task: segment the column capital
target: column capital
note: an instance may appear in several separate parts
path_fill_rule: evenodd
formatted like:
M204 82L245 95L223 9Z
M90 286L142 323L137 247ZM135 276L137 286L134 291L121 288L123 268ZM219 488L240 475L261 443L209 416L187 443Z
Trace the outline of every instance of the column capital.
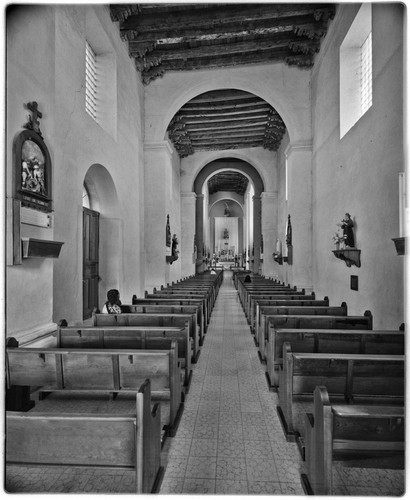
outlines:
M205 196L203 195L205 194L196 194L196 199L199 200L203 200Z
M266 200L274 199L278 197L278 191L269 192L265 191L261 193L261 199L263 200L267 199Z
M164 151L170 155L174 154L173 153L173 149L169 141L167 140L163 140L165 141L145 141L143 145L144 151L154 151L159 152Z
M312 141L297 141L299 142L290 143L287 147L284 152L285 157L288 158L292 153L297 152L312 152Z
M181 192L181 198L188 199L196 200L197 196L195 192Z

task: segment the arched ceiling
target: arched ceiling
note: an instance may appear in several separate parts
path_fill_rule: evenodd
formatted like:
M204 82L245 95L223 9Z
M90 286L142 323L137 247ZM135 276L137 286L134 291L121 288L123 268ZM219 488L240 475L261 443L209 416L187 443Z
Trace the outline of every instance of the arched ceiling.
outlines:
M148 84L168 71L191 70L270 62L282 62L302 68L309 68L313 66L314 55L319 51L321 39L325 36L329 19L334 17L336 5L331 3L251 3L185 3L172 3L110 4L111 19L119 24L120 35L128 44L129 55L134 59L137 68L141 73L143 83Z
M219 191L223 191L234 192L240 195L244 195L248 185L249 181L247 177L242 174L238 172L225 171L216 174L208 180L208 184L209 194L211 195Z
M169 137L181 157L185 157L198 151L208 151L256 147L261 147L271 150L278 150L286 128L282 119L272 106L262 99L250 93L232 89L225 89L206 92L192 99L183 106L179 110L173 118L168 128Z

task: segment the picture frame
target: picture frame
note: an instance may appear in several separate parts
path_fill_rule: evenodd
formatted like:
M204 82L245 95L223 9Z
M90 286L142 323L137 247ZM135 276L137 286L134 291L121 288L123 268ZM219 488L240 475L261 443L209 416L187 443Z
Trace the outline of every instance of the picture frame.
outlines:
M53 208L52 203L52 164L50 155L47 147L43 139L38 133L33 130L24 130L17 135L13 144L14 193L15 199L20 200L22 206L24 206L46 212L51 212Z

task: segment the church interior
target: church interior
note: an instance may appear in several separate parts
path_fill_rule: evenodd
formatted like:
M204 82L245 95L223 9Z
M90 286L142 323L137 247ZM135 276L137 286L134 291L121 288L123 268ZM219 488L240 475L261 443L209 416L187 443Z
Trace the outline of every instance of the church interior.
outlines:
M400 496L405 493L405 420L406 240L409 216L406 194L406 6L400 2L342 3L269 3L13 4L6 7L5 94L5 349L4 490L9 493L71 493Z

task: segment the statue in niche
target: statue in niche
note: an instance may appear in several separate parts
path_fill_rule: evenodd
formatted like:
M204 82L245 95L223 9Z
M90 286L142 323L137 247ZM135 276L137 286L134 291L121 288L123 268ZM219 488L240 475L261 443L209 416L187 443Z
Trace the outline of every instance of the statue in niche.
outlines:
M166 232L166 247L171 247L171 234L169 220L169 214L167 215Z
M224 216L226 217L230 217L231 215L231 213L229 207L228 202L225 202Z
M286 244L287 246L291 246L292 244L292 231L291 218L290 214L288 214L288 218L286 234Z
M339 223L337 225L342 228L343 232L343 238L345 246L355 248L353 228L354 224L354 223L349 213L346 213L344 219Z
M178 257L178 252L179 254L178 247L178 242L179 244L177 237L175 233L172 238L172 251L171 253L173 257Z

